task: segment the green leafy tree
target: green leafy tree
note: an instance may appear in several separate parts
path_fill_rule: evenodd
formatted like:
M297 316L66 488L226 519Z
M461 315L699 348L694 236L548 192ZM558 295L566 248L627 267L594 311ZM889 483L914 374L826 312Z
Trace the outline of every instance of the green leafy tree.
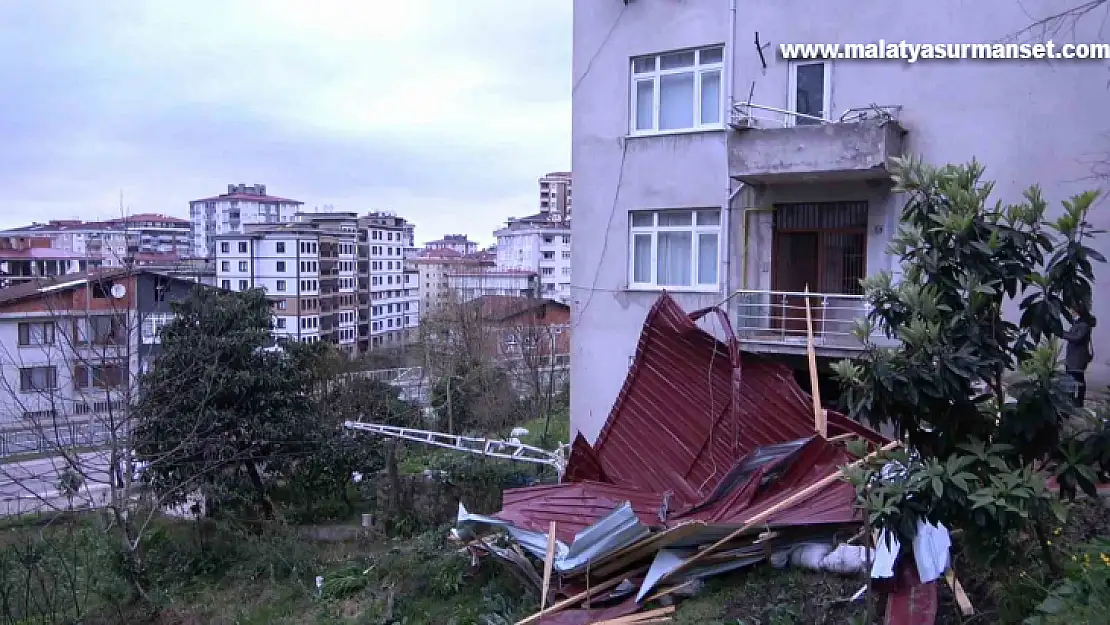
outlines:
M840 362L835 369L844 389L843 399L853 414L898 426L914 453L899 462L929 479L880 479L876 464L852 476L868 508L883 511L871 520L912 536L913 520L926 517L967 528L996 539L1036 514L1048 496L1033 465L1061 459L1063 424L1077 414L1070 397L1075 385L1060 367L1058 341L1077 306L1089 306L1094 278L1092 263L1105 261L1086 241L1096 233L1085 219L1098 193L1081 193L1064 202L1062 216L1050 220L1039 187L1030 187L1020 204L1006 206L990 200L993 184L982 180L984 170L976 161L964 166L931 167L909 158L895 162L895 190L908 196L891 250L902 259L903 277L897 284L887 272L863 282L872 311L856 332L867 348L860 363ZM1007 318L1006 302L1018 298L1019 322ZM877 345L874 336L882 336L889 342Z
M266 514L274 513L269 491L273 481L287 475L295 466L295 461L313 453L318 428L309 396L315 352L313 347L290 342L273 349L270 336L271 306L260 289L234 294L210 289L196 291L190 298L174 305L175 318L161 333L162 352L153 368L144 376L143 389L136 408L136 453L148 465L143 479L168 503L181 503L189 493L199 490L212 500L237 499L260 506Z
M520 404L510 378L504 369L487 360L479 358L460 358L442 375L437 378L431 389L431 401L442 429L454 433L474 433L485 434L497 432L511 425L520 412Z

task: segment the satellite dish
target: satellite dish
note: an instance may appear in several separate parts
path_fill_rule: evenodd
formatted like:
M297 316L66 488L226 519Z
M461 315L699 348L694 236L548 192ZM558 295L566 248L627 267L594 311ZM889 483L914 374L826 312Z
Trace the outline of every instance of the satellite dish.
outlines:
M112 297L116 299L121 299L126 295L127 291L125 286L121 284L114 284L111 288L110 292Z

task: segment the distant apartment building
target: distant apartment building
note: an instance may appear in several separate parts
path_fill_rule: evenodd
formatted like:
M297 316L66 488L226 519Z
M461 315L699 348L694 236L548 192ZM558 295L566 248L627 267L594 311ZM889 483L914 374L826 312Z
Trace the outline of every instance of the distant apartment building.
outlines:
M255 224L281 224L294 221L296 213L301 210L304 202L268 195L265 184L229 184L226 194L190 201L190 216L193 253L199 257L212 258L216 256L216 238L224 234L245 232L244 226Z
M302 342L331 342L347 352L354 352L358 345L359 304L357 270L358 217L355 213L301 214L286 223L258 223L241 225L243 232L218 234L212 238L215 251L217 285L234 292L256 288L264 289L273 306L275 338Z
M416 266L421 315L426 316L434 313L450 303L457 301L449 282L449 276L460 272L475 271L481 268L494 268L495 262L484 253L464 254L452 248L434 248L425 250L408 262Z
M414 224L389 212L371 212L359 219L359 278L368 292L369 348L400 345L415 339L420 316L419 271L411 262L417 252L414 242Z
M549 220L559 222L570 221L572 212L572 177L570 172L553 172L545 175L539 179L540 195L540 213L547 216Z
M498 269L506 271L521 270L539 275L539 295L565 303L569 302L571 295L571 229L568 223L551 221L541 213L520 219L510 219L505 227L494 232L497 239L496 252L496 264Z
M185 257L191 254L191 226L188 220L160 214L144 213L109 220L88 222L80 220L53 220L0 232L0 236L12 242L14 247L18 247L17 239L21 238L50 241L48 247L92 260L106 267L122 267L137 254L158 254L168 256ZM32 247L43 247L37 244Z
M453 267L445 276L450 299L457 303L465 303L484 296L533 297L540 297L540 284L539 277L534 271L519 269L505 269L476 266L464 266Z
M474 241L470 241L466 234L449 234L438 240L432 241L425 243L425 250L450 249L464 255L477 253L479 249L478 243Z

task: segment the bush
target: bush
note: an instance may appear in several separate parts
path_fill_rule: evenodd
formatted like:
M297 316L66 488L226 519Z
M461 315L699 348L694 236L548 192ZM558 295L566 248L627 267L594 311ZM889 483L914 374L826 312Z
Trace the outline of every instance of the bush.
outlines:
M1026 625L1068 625L1104 622L1110 612L1110 539L1103 537L1080 548L1067 565L1065 578L1050 589L1047 596L1037 608L1036 614L1025 620Z

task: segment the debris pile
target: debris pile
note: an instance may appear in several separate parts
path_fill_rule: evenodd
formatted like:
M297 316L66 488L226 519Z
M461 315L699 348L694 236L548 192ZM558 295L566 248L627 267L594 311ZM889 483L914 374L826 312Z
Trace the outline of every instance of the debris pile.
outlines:
M834 410L825 414L828 439L816 434L811 398L797 385L789 369L755 354L741 353L725 314L718 307L687 314L665 293L649 311L630 371L605 424L593 446L580 435L572 444L563 483L507 490L501 511L491 516L475 515L460 506L457 534L469 539L472 553L502 560L542 593L542 609L521 624L570 625L605 622L622 623L665 622L674 606L644 611L648 605L694 589L700 579L767 560L844 573L861 573L868 559L865 548L823 548L818 555L808 546L842 544L862 534L852 486L840 479L839 469L855 460L843 449L843 439L860 437L880 446L890 441ZM722 343L696 325L697 320L716 313L729 339ZM526 554L543 564L543 578Z

